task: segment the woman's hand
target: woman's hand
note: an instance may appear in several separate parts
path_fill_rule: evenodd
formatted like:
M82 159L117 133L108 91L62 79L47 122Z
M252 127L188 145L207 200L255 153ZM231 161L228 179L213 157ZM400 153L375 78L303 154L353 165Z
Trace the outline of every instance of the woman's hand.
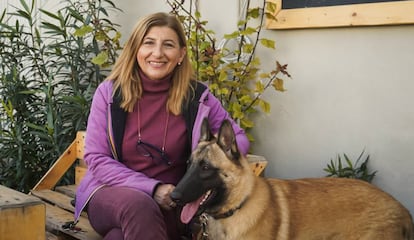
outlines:
M169 210L176 207L176 206L175 202L172 201L170 197L170 193L172 192L175 187L174 185L170 184L161 184L157 186L157 187L154 194L154 200L164 209Z

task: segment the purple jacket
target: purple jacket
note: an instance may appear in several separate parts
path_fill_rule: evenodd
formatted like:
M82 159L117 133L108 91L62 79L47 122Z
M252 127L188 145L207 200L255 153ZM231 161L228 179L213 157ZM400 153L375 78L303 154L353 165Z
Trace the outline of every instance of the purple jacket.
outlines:
M122 164L121 147L123 136L125 119L127 113L119 107L120 99L120 94L116 93L113 98L112 87L112 81L104 81L98 87L94 95L90 111L86 133L84 159L88 167L88 170L78 187L76 193L75 216L75 223L78 220L81 212L87 204L89 200L97 190L106 185L111 186L124 186L136 189L152 195L154 188L160 181L156 179L150 178L142 173L129 169ZM233 121L228 113L222 106L218 99L213 95L204 84L196 83L194 85L196 91L190 101L184 104L182 114L185 119L189 139L192 145L192 150L196 147L200 134L200 127L203 119L207 118L210 124L211 129L214 133L218 131L222 121L225 119L231 119L236 136L238 147L243 154L247 154L249 146L249 142L244 131Z

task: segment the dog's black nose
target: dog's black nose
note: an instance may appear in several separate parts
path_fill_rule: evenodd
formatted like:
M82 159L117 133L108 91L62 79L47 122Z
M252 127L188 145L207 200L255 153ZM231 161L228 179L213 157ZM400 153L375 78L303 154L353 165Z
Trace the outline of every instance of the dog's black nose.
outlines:
M170 197L174 202L178 204L179 203L180 203L182 198L182 194L178 192L174 191L170 193Z

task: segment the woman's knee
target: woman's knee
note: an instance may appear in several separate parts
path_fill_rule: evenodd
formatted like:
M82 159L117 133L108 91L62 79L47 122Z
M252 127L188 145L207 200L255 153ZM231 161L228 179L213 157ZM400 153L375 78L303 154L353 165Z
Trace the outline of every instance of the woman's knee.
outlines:
M132 217L138 217L142 218L146 216L150 217L156 217L163 218L163 216L159 206L152 197L145 193L140 191L133 190L131 191L127 191L121 195L123 200L119 205L121 212L123 216L128 215Z

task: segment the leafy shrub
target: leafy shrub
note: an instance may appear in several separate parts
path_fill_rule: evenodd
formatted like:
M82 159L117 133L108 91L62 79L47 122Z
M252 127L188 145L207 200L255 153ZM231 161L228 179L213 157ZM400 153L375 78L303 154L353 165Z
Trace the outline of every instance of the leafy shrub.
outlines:
M332 177L353 178L363 180L371 183L377 172L376 170L372 172L368 170L369 155L366 156L365 160L361 161L365 151L363 151L354 163L346 154L342 154L347 165L345 166L343 165L341 156L338 153L336 161L330 160L330 162L324 170L325 172L329 173L326 177Z
M97 86L106 76L108 67L113 64L120 46L119 41L120 35L116 25L108 19L108 11L120 11L110 0L83 0L77 1L65 0L60 2L59 9L55 12L35 8L35 1L20 0L20 7L14 7L10 13L4 10L0 16L0 172L0 183L26 193L41 177L74 139L77 131L85 129L92 96ZM67 175L62 182L70 182L74 176Z
M266 113L270 112L270 104L261 96L269 88L281 92L285 91L284 82L280 75L290 77L286 64L281 64L275 59L274 68L268 71L261 69L260 58L255 54L259 46L269 49L275 49L275 41L261 37L261 32L266 17L272 19L276 7L274 3L263 1L261 7L250 8L250 0L246 1L246 14L237 24L237 29L233 32L224 36L224 41L218 43L214 31L205 28L208 22L202 19L200 14L191 0L188 4L181 0L167 0L172 12L180 18L186 31L189 46L188 52L194 67L197 79L208 84L210 89L235 120L239 122L240 126L247 131L250 140L255 140L248 132L254 125L251 114L261 111Z

